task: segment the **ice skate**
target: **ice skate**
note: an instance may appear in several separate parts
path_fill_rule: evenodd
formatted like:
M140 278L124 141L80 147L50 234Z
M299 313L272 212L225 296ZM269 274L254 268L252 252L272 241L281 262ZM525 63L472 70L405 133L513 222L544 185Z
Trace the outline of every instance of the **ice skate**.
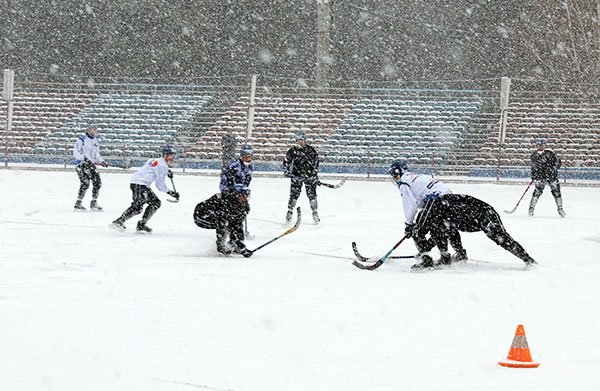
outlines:
M291 223L292 219L293 212L292 209L289 209L287 212L286 217L286 221L287 223Z
M320 220L318 213L318 203L316 199L313 199L309 201L312 212L313 221L317 224L321 221Z
M75 203L74 207L74 211L85 211L87 210L82 204L81 200L79 200Z
M96 200L92 200L90 204L90 209L91 211L95 211L99 212L103 211L103 208L98 204Z
M108 226L120 232L122 232L126 231L126 228L122 221L121 221L117 219L117 220L114 221Z
M566 216L566 214L562 208L559 208L558 211L558 213L561 218L565 218Z
M468 258L467 253L465 249L460 249L456 251L454 255L452 255L451 261L454 262L464 261L468 260Z
M428 255L421 255L420 258L422 261L419 263L412 265L411 268L413 270L420 270L434 267L434 263L432 257Z
M320 219L317 211L316 210L312 212L313 221L317 224L320 222Z
M438 264L443 265L450 265L452 262L452 258L449 253L444 253L446 254L441 254L441 256L438 262Z
M534 208L532 208L530 207L528 211L528 216L533 217L534 213Z
M136 228L136 232L141 233L152 233L152 229L146 225L146 224L141 221L139 223L138 221Z

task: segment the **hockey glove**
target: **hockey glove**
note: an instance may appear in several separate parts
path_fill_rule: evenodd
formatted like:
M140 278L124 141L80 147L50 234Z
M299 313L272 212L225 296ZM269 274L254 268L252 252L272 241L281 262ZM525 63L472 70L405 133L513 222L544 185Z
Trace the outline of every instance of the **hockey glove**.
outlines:
M311 186L317 186L319 182L318 177L316 176L310 176L312 177L308 177L305 181L305 183Z
M240 253L243 257L248 258L248 257L252 256L253 252L247 249L243 249Z
M169 169L167 175L168 178L173 178L174 174L172 170Z
M291 172L287 170L285 170L283 174L284 174L284 177L288 178L292 178L292 176L293 176Z
M407 239L412 237L415 230L415 224L410 224L406 223L404 232Z
M103 167L107 167L110 165L105 161L103 161L99 164Z
M179 193L175 191L170 190L166 192L168 193L167 194L172 197L176 199L177 200L179 200L180 196L180 194Z

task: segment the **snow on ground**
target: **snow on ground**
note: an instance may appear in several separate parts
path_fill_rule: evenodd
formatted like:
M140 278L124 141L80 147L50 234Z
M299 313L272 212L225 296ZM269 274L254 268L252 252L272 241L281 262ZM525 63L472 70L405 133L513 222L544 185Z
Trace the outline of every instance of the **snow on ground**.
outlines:
M117 233L106 226L130 204L129 173L102 172L101 214L72 212L78 181L75 172L0 171L0 390L172 390L201 389L218 391L311 390L343 391L432 390L600 390L599 318L600 240L598 188L563 187L567 219L559 219L548 188L541 198L534 219L525 215L530 193L514 215L501 214L508 231L541 265L532 269L479 233L463 234L464 243L472 260L443 270L417 273L409 271L413 260L389 260L376 271L362 271L352 265L351 241L356 241L362 253L380 257L401 238L404 225L399 192L388 182L348 181L340 190L318 188L322 224L312 223L305 193L299 203L305 213L300 229L257 252L251 259L220 257L215 250L215 232L196 227L191 216L194 206L217 191L217 177L177 175L175 184L183 199L177 204L165 202L149 224L156 231L151 235L133 234L136 219L128 221L128 233ZM252 249L283 232L289 182L278 178L254 178L249 229L257 238L246 243ZM450 184L455 193L468 193L491 203L499 212L513 207L525 186L489 184ZM533 359L542 363L538 369L507 369L496 364L507 355L517 324L524 324ZM412 242L403 243L394 254L409 255L415 252Z

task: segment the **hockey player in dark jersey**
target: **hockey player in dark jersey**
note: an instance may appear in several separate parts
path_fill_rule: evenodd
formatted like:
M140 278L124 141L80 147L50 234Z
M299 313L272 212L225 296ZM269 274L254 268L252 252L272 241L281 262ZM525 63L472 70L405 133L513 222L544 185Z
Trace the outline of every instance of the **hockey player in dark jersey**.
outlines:
M254 152L253 148L249 144L245 144L240 150L239 158L232 161L225 167L222 169L219 188L222 193L233 192L233 187L237 184L242 184L248 187L251 183L253 170L252 159Z
M250 209L248 198L250 195L250 190L246 185L240 184L235 184L231 191L218 193L197 205L194 212L194 221L200 227L208 229L216 229L216 246L219 253L227 255L233 253L241 254L245 257L250 257L253 253L245 247L244 222Z
M405 231L406 237L414 237L419 252L418 256L423 262L413 265L413 269L432 268L435 264L428 252L436 245L442 256L439 263L444 264L450 264L452 260L448 252L448 241L450 240L453 246L460 243L460 237L457 231L466 232L473 232L482 231L497 244L521 259L528 265L537 263L506 231L498 214L490 205L472 196L459 194L453 194L447 190L446 186L430 177L409 173L406 163L397 160L392 163L389 172L398 185L403 197L403 203L407 225ZM412 221L416 209L421 209L414 223ZM427 177L428 181L421 182L422 177ZM430 238L425 237L429 234Z
M286 222L291 222L294 209L301 192L303 184L312 210L313 219L315 223L319 223L317 195L316 189L319 183L318 176L319 157L317 151L306 142L306 136L304 132L298 132L295 137L297 144L290 148L287 152L283 161L284 175L291 179L290 190L290 194L288 204L288 210L286 216Z
M535 189L531 199L528 214L533 217L535 207L547 184L549 186L554 197L557 209L559 215L564 218L566 215L563 209L563 204L560 186L558 178L558 171L561 166L561 161L551 149L545 149L546 139L539 139L537 143L537 150L531 154L531 179L534 181Z

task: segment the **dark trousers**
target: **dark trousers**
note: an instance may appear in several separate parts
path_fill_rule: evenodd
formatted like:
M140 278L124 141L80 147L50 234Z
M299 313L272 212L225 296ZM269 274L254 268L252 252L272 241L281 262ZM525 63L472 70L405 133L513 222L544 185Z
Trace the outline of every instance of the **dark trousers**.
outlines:
M81 201L84 197L89 187L91 182L93 186L92 191L92 199L97 200L99 193L102 184L100 176L94 164L86 161L75 168L80 181L80 187L79 187L77 199Z
M129 208L125 210L119 219L123 222L142 212L145 204L148 204L144 212L141 223L145 224L160 207L161 203L160 199L155 194L152 189L146 186L138 184L130 184L130 188L132 192L132 202Z
M428 252L426 234L430 234L432 243L443 253L448 251L448 240L456 240L457 231L464 232L473 232L482 231L494 242L524 261L528 261L532 259L521 245L510 236L504 227L500 217L492 206L472 196L456 194L447 194L428 202L423 209L420 217L417 221L417 230L415 241L420 252Z
M543 192L547 184L550 188L552 194L555 199L561 197L561 192L560 185L558 180L554 180L536 179L534 183L535 183L535 189L532 197L539 198Z
M316 178L300 179L295 177L291 179L290 190L290 195L288 203L288 209L292 210L294 208L301 193L302 187L304 183L306 195L311 202L312 200L311 206L316 202L317 196L316 188L317 186L317 182Z

